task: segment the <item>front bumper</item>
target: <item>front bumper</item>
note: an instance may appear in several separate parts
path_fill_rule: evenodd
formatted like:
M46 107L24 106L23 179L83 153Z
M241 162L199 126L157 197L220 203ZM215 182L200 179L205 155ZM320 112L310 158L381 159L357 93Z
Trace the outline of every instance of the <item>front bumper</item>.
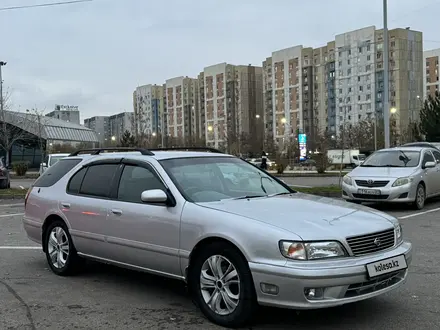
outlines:
M397 288L406 282L408 269L386 274L370 280L367 276L366 264L404 254L408 267L410 266L412 259L412 244L404 241L401 245L391 250L366 256L345 258L332 261L294 263L299 266L287 265L283 267L264 264L249 263L253 277L259 304L269 306L296 309L314 309L332 307L354 302L377 296ZM311 299L307 297L305 291L311 288L321 289L324 296L320 299ZM262 285L272 285L278 288L278 294L268 294L263 292Z
M387 187L375 188L359 187L355 185L348 185L343 182L342 185L342 197L347 200L359 201L366 202L382 202L405 203L410 203L415 201L416 193L416 185L410 184L404 185L397 187L385 186ZM374 195L362 194L358 189L367 189L380 190L380 195Z

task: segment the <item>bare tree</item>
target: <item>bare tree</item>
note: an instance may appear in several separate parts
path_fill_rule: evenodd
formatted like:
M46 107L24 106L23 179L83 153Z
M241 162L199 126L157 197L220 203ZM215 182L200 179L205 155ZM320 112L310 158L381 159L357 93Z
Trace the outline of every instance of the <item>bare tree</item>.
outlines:
M1 106L0 115L0 147L5 153L5 160L6 166L10 166L10 159L9 154L14 144L24 142L30 138L29 131L36 133L36 125L27 117L29 117L27 113L15 112L10 111L12 106L11 104L10 93L4 92L0 97L0 102Z

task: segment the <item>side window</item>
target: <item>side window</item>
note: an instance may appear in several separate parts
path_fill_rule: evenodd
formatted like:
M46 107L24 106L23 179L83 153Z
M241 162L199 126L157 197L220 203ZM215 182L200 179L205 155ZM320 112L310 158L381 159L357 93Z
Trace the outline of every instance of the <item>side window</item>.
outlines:
M430 151L425 151L425 153L423 159L423 164L425 164L427 162L435 162L434 158L431 153Z
M118 200L128 202L138 203L142 203L141 199L141 195L143 191L147 190L158 189L165 191L166 189L160 180L154 175L152 171L146 168L138 166L126 165L121 176L119 185L118 194Z
M81 195L85 195L99 197L108 197L110 192L112 182L117 169L120 164L101 164L89 166L87 171L82 182L79 192Z
M438 164L440 164L440 151L437 151L436 150L432 151L432 152L437 163Z
M74 174L68 183L67 192L73 194L78 194L85 175L87 171L87 168L82 168L82 169Z
M58 162L54 165L48 168L34 183L34 187L49 187L53 185L57 182L67 173L83 160L81 159L63 159Z

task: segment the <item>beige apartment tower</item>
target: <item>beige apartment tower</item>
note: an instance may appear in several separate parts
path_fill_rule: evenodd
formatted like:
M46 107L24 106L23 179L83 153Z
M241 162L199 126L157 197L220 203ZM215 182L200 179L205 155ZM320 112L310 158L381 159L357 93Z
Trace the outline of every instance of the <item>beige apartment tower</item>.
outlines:
M258 150L262 148L263 128L263 106L262 83L262 68L254 66L233 65L225 63L215 65L204 68L203 72L199 74L200 98L200 106L204 113L204 128L207 145L217 148L227 148L232 139L239 139L244 135L252 136L255 142L253 148Z
M182 76L166 80L166 106L167 110L166 119L166 124L168 135L181 140L187 140L193 138L200 137L200 130L199 132L200 122L198 97L199 89L197 79Z

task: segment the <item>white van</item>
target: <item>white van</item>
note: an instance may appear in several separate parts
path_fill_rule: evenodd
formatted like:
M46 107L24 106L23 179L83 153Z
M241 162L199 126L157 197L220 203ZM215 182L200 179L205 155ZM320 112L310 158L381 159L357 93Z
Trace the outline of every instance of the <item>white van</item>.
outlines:
M40 175L42 175L49 167L54 165L56 163L61 159L65 157L69 156L69 153L59 153L55 154L50 154L46 155L46 156L43 163L40 164L39 176Z

